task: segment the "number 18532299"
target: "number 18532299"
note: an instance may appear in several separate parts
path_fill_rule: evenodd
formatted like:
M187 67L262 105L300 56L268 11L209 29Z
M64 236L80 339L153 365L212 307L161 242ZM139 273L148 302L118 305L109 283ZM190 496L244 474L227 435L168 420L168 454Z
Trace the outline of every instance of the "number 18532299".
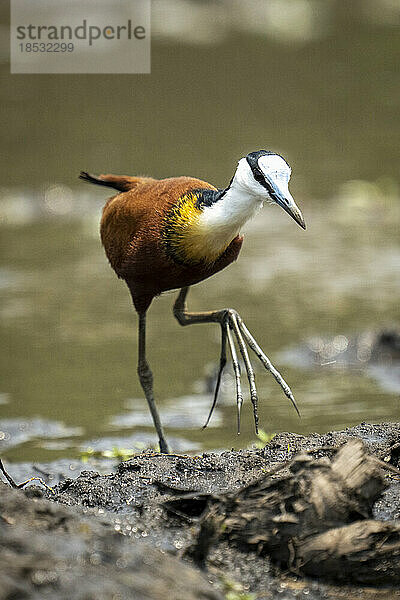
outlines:
M23 43L20 43L19 46L21 52L33 53L42 52L60 52L58 53L73 52L74 50L74 45L72 42L66 43L68 42L27 42Z

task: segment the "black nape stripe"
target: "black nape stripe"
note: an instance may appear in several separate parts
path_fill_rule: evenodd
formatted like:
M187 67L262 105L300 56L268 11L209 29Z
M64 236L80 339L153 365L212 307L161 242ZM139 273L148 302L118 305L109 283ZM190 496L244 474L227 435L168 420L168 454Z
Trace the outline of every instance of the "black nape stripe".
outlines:
M201 210L206 207L210 207L221 198L225 191L226 190L214 190L206 188L196 189L190 190L190 193L196 196L196 207Z

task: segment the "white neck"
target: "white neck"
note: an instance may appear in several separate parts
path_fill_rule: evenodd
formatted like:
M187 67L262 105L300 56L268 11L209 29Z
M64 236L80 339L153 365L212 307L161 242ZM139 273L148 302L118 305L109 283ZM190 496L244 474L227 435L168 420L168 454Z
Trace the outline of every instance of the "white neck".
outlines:
M217 256L226 249L229 244L239 233L244 224L251 219L262 205L263 198L248 187L241 177L240 178L239 168L229 188L218 201L209 207L205 208L197 223L198 232L203 237L204 243L209 248L210 254Z
M253 217L262 204L263 200L260 196L252 193L236 181L236 174L231 185L221 198L213 205L204 209L201 221L213 230L222 230L220 229L232 230L236 235L244 224Z

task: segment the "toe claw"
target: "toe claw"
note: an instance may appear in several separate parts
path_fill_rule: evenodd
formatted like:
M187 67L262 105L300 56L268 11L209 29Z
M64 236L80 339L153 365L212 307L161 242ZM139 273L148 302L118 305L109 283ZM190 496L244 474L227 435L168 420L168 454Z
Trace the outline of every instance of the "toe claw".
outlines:
M240 435L241 419L241 410L243 402L243 398L242 395L240 395L237 400L237 434Z
M226 363L226 351L227 333L225 328L222 324L221 329L221 350L219 368L215 389L213 401L208 417L205 423L201 429L205 429L208 425L216 405L222 377L223 371L225 367Z
M264 366L273 376L291 402L299 417L301 416L292 392L290 388L279 372L274 366L258 344L245 325L239 316L238 323L241 331L249 346L260 360Z

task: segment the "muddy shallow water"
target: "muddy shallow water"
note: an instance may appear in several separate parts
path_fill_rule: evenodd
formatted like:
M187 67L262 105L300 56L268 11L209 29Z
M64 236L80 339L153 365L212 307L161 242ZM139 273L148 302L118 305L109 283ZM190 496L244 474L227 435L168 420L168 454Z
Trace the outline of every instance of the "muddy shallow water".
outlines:
M196 309L233 305L242 315L251 330L294 390L302 415L300 421L271 377L254 361L260 398L260 424L268 432L288 430L304 433L348 426L362 420L378 421L396 419L399 410L398 395L400 388L398 356L386 358L381 366L366 360L342 360L331 348L349 346L360 336L368 336L399 321L397 300L400 254L396 244L398 209L396 201L379 206L370 202L356 225L348 218L359 211L347 203L323 208L314 204L303 207L310 227L305 233L278 210L267 206L248 227L244 248L238 262L217 276L193 288L189 297L190 306ZM102 194L86 197L77 194L73 207L80 205L81 217L78 221L70 215L54 217L42 205L40 217L24 224L8 224L3 229L2 309L1 334L8 351L0 357L3 371L0 411L0 446L10 459L47 461L63 457L76 457L89 446L98 449L145 447L155 442L148 411L136 377L136 319L125 285L114 277L99 245L97 227ZM227 368L218 407L208 429L201 431L209 410L220 334L211 324L181 329L170 314L174 295L168 294L154 302L149 313L149 352L154 371L157 400L173 449L183 451L248 446L255 438L249 402L244 405L241 437L236 436L233 376ZM311 360L306 353L320 348L320 362ZM370 228L378 212L383 226ZM322 345L333 340L330 351L324 353Z

